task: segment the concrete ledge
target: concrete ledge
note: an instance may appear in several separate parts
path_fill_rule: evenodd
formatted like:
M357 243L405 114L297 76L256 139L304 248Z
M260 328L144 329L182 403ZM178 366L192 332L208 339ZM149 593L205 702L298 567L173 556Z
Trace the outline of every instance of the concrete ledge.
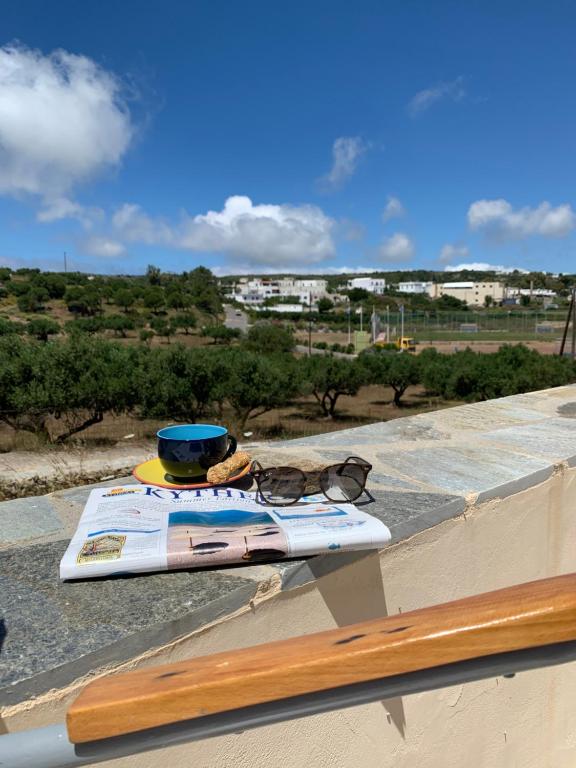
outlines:
M206 571L184 571L129 578L60 584L56 568L90 491L86 486L39 497L0 503L0 649L0 706L10 706L65 685L95 669L117 664L243 609L249 611L257 595L284 594L366 560L370 553L344 553L304 561ZM408 418L266 446L246 446L260 460L270 464L304 457L327 462L357 453L375 464L370 487L371 497L362 503L364 510L382 519L390 528L396 544L468 512L477 504L513 496L552 477L558 468L576 465L576 385L456 408ZM129 478L98 485L117 485L133 481Z

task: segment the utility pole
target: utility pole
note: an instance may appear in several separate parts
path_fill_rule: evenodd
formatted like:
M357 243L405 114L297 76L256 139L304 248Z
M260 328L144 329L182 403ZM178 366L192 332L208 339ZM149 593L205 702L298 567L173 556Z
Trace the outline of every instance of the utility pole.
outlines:
M67 254L65 250L63 254L64 262L64 272L67 273Z
M347 304L348 326L348 345L352 344L351 343L351 306L349 297L347 297L348 304Z
M572 330L571 349L572 359L576 361L576 289L574 287L572 297Z
M573 359L576 359L576 286L572 290L570 303L567 316L560 348L560 356L564 355L570 322L572 324L571 343L571 355Z
M402 303L399 308L400 310L401 331L400 335L400 339L404 339L404 306Z
M311 316L311 293L309 290L308 303L308 310L309 308L308 317L308 355L310 358L312 353L311 351L312 347L311 338L312 325Z

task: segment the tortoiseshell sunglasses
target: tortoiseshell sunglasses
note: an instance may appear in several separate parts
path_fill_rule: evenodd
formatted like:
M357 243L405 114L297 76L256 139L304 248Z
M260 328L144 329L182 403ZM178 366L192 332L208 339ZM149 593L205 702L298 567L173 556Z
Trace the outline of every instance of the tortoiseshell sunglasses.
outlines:
M295 504L304 496L320 490L329 501L349 502L358 499L364 491L368 474L372 468L371 464L357 456L350 456L345 461L318 470L307 472L297 468L287 466L264 468L256 461L252 462L251 473L257 484L259 493L263 502L270 505L285 506Z

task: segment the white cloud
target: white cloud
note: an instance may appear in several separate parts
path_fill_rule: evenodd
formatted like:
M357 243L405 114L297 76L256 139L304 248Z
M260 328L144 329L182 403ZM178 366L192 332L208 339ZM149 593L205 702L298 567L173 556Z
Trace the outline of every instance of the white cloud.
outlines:
M59 197L44 201L44 202L36 217L39 222L48 223L69 218L78 220L86 229L91 228L95 223L104 219L104 211L97 207L87 207L80 204L65 197Z
M293 206L264 204L254 205L248 196L233 196L228 198L222 211L210 211L206 214L187 218L180 229L177 245L194 251L221 252L235 258L244 258L255 264L268 264L289 265L297 263L315 263L333 255L335 250L332 235L335 222L324 214L320 208L310 205Z
M404 216L406 212L404 207L401 202L397 197L392 196L388 196L386 205L383 214L383 218L384 222L394 218L398 218Z
M328 174L320 180L321 185L333 189L338 188L354 174L361 156L368 150L369 145L357 136L355 137L339 137L334 142L332 151L333 157L333 162L332 167Z
M435 85L416 93L409 103L408 108L409 113L414 117L424 112L437 103L447 99L456 102L462 101L466 96L466 92L463 85L463 78L459 77L454 80L447 82L440 82Z
M87 57L59 50L47 55L20 45L11 45L0 48L0 194L19 195L28 193L43 196L49 203L62 198L74 187L119 164L131 141L133 133L129 112L123 99L119 80ZM48 212L43 220L51 220Z
M211 271L218 277L233 275L276 274L284 274L295 275L299 274L306 275L337 275L358 274L362 275L382 271L373 267L351 267L347 266L315 267L312 269L303 266L286 269L282 269L271 266L266 266L255 270L253 265L247 264L238 265L210 267Z
M476 262L471 263L462 263L455 265L445 266L445 272L473 271L486 272L492 271L501 274L508 274L517 271L523 273L528 274L527 270L517 267L510 267L499 265L492 265L488 263Z
M449 263L455 259L467 258L469 255L469 249L467 246L447 243L441 249L439 260L443 263Z
M484 200L471 203L467 216L470 229L475 231L483 230L500 239L521 239L536 235L547 237L564 237L576 228L576 214L568 203L553 208L547 201L542 202L537 208L524 207L515 211L509 202L503 199Z
M227 199L223 209L194 216L185 215L179 224L171 225L159 219L150 218L138 205L124 204L114 215L112 221L115 236L124 241L151 244L160 244L193 251L222 253L237 260L243 260L252 265L273 265L283 269L297 263L313 264L332 256L335 251L332 235L336 222L324 214L320 208L310 205L293 206L289 205L262 204L256 205L247 196L232 196Z
M93 256L105 258L113 258L121 256L126 252L126 248L121 242L102 236L93 236L86 239L80 243L80 249L86 254Z
M389 238L385 239L378 249L379 256L383 261L390 262L396 262L407 261L413 258L415 254L415 247L409 236L403 233L396 233Z
M137 204L125 204L116 211L112 218L112 225L117 236L129 242L140 242L148 245L159 244L172 245L175 238L174 233L169 225L160 219L154 219L150 217Z

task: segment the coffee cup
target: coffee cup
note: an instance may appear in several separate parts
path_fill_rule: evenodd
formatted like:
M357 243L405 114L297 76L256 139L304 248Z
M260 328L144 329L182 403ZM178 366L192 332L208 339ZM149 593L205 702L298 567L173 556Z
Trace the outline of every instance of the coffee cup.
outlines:
M204 478L209 468L223 461L235 453L237 445L236 439L228 434L228 430L223 426L204 424L186 424L166 427L157 432L159 460L166 474L176 478Z

